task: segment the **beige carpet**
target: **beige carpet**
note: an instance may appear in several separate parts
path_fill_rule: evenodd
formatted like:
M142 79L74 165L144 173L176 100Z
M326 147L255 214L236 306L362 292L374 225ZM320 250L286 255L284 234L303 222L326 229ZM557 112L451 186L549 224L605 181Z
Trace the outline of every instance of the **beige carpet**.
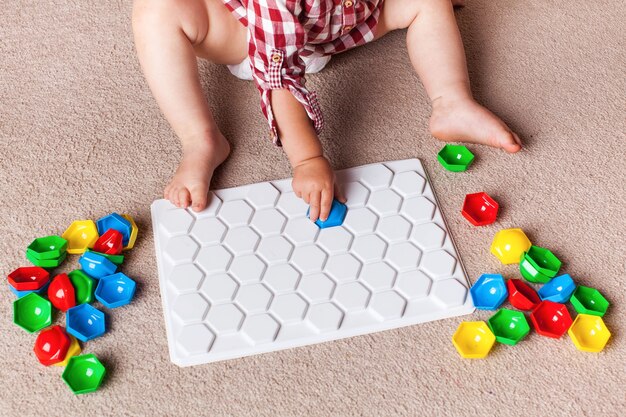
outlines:
M47 369L37 363L31 349L35 338L11 324L11 294L4 284L0 288L0 415L64 416L79 415L435 415L622 416L626 402L625 291L625 202L626 16L622 1L471 0L458 16L466 47L475 95L514 127L524 139L527 147L516 156L474 146L478 158L469 173L446 173L435 161L440 144L427 134L428 101L408 62L402 33L391 34L377 43L335 58L323 73L310 79L310 85L318 91L326 114L325 148L336 169L378 161L418 157L424 160L471 279L488 270L518 276L514 267L501 267L488 251L491 238L501 227L522 226L535 243L554 249L577 282L600 288L613 303L605 321L614 334L606 350L599 354L579 353L567 337L555 341L533 334L517 347L497 346L486 360L461 360L449 339L461 319L452 319L324 344L181 370L168 361L148 205L159 197L178 160L181 149L146 87L134 52L130 24L130 0L105 0L96 2L11 0L2 2L0 22L0 270L6 273L25 262L24 249L35 236L61 232L72 220L98 217L114 210L135 215L142 230L136 249L129 254L123 270L141 282L135 303L111 314L111 331L104 337L85 344L84 351L96 353L108 365L109 375L100 393L74 398L60 379L61 368ZM287 159L268 142L254 85L234 79L225 68L202 63L202 78L221 128L233 144L233 155L219 171L212 186L218 188L291 176ZM498 224L482 228L471 227L458 213L465 193L485 190L501 201L502 209ZM487 319L491 314L481 311L468 319ZM76 256L65 262L68 268L76 266Z

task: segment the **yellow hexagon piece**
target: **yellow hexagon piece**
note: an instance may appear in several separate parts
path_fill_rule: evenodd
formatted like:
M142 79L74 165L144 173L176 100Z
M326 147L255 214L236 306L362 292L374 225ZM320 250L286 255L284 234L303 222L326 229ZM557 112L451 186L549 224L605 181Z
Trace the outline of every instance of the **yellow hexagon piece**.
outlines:
M525 234L522 229L516 228L512 229L505 229L498 232L494 237L491 247L491 253L497 257L503 264L512 264L519 263L523 253L528 251L531 246L531 242Z
M133 248L138 234L138 229L137 225L134 220L131 216L126 214L124 214L120 215L131 223L131 232L128 244L122 249L125 250L129 250Z
M576 348L582 351L593 352L599 352L603 350L611 335L602 318L597 316L585 314L579 314L569 328L568 333Z
M81 254L85 252L87 248L92 248L99 237L98 231L95 223L91 220L81 220L77 221L74 221L61 236L68 241L67 253L71 254Z
M58 366L65 367L69 361L71 357L72 357L81 353L81 348L79 343L77 339L73 336L68 334L70 338L71 342L64 360L60 362L53 364L53 366Z
M453 343L460 355L464 358L473 358L471 359L484 358L489 352L497 339L484 321L477 321L475 322L462 322L458 327L452 338Z

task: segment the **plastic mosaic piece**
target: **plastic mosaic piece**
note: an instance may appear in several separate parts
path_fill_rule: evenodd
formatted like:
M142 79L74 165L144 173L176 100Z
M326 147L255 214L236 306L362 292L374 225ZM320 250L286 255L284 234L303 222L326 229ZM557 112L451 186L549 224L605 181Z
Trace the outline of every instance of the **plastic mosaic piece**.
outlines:
M558 303L551 302L546 300L537 305L530 315L531 321L537 332L541 335L552 338L559 338L566 333L572 323L572 319L565 305Z
M48 268L55 268L59 266L66 258L67 253L63 253L59 258L53 259L42 259L36 258L32 252L26 251L26 258L34 265L39 267Z
M473 161L475 157L473 153L464 145L458 145L446 144L439 152L437 156L440 163L446 170L454 172L461 172L466 171Z
M611 336L611 334L601 317L585 314L579 314L574 321L568 331L570 338L578 350L589 352L599 352L603 350Z
M89 276L97 279L106 276L111 275L116 272L117 266L106 258L106 257L95 252L86 252L79 258L79 262L84 272L86 272Z
M37 291L41 289L49 283L49 272L40 267L20 267L13 271L8 276L8 282L11 287L18 291Z
M130 303L134 295L136 286L135 281L134 281L123 273L117 273L112 275L100 278L95 292L95 296L106 308L116 308Z
M76 305L76 301L74 288L69 278L66 274L63 273L56 276L49 285L48 292L48 298L54 307L62 311L66 311Z
M36 339L34 347L34 351L40 363L46 366L49 366L63 361L67 354L71 343L69 336L61 326L55 325L43 330Z
M27 250L34 258L43 260L44 259L58 259L66 252L68 241L59 236L52 235L35 239L28 247Z
M547 300L560 303L564 303L568 301L575 290L576 286L569 274L564 274L554 278L540 288L538 294L541 300Z
M64 359L58 363L54 363L53 366L62 367L66 367L69 361L72 357L81 354L81 348L79 343L77 339L73 336L68 334L70 341L70 345L68 349Z
M509 297L509 303L519 310L532 311L541 301L535 290L519 279L511 279L507 281L507 285Z
M47 289L50 283L46 283L43 287L37 290L21 291L16 290L15 288L10 285L8 286L10 290L13 294L19 298L23 297L28 294L33 293L41 295L43 294L47 294Z
M570 301L578 313L598 316L603 317L608 309L609 303L607 299L596 289L584 286L578 286L572 295Z
M101 218L96 221L97 229L99 234L102 235L110 229L114 229L120 232L123 236L123 245L125 246L129 245L132 232L132 226L131 222L117 213L112 213L108 215Z
M129 250L133 248L137 238L138 234L138 227L133 217L127 214L122 214L122 217L128 221L130 223L131 227L131 231L130 236L128 242L124 247L123 250Z
M503 308L494 314L488 321L489 328L490 328L495 336L497 341L501 343L513 346L526 337L530 330L530 327L523 313L521 312Z
M93 296L95 284L93 279L91 278L81 270L75 270L68 273L68 276L74 289L75 295L76 305L87 303L91 303L94 298Z
M62 235L62 238L68 240L67 253L72 254L83 254L87 248L91 248L99 237L96 225L92 220L80 220L78 221L74 221Z
M524 253L521 259L519 264L520 268L520 272L523 277L528 281L534 283L545 283L549 282L551 278L538 270L535 265L526 258Z
M315 221L315 224L322 229L327 228L339 226L343 223L347 212L347 208L345 204L342 203L335 199L333 199L330 212L327 219L323 221L319 219ZM305 215L309 217L310 208Z
M550 278L552 278L556 276L561 266L561 262L552 252L547 249L532 245L528 251L524 255L524 260L530 263L538 271L542 274Z
M164 200L153 202L152 215L161 290L171 359L176 364L185 366L228 359L339 339L469 313L474 309L466 276L421 163L417 159L368 165L337 172L337 183L348 197L346 218L343 223L331 228L320 229L307 218L306 204L293 193L290 179L213 191L211 207L199 213L179 208Z
M86 342L102 335L106 332L105 316L103 312L94 307L89 304L81 304L68 310L66 314L66 326L67 332L74 336L82 342Z
M476 308L486 310L495 310L502 304L507 297L508 294L506 285L503 276L499 274L482 274L470 289L473 301Z
M108 229L105 233L101 235L95 243L93 248L95 252L99 252L103 254L114 255L118 255L122 252L123 246L123 236L118 230L112 229Z
M52 323L52 307L50 302L37 294L32 293L18 299L13 302L13 319L14 323L30 333L38 331L48 326Z
M71 357L61 377L75 395L93 392L99 388L106 373L106 369L94 354L85 354Z
M106 258L114 264L118 266L122 264L124 260L124 255L120 254L116 255L107 254L95 251L91 249L89 249L85 252L89 252L98 254L105 257Z
M469 222L475 226L483 226L491 224L496 220L499 207L498 203L485 192L478 192L480 193L467 194L464 201L461 213Z
M479 359L487 356L495 342L496 338L485 322L480 321L474 322L461 322L452 338L453 343L461 357L471 359Z
M503 264L514 264L519 263L522 256L531 246L531 242L522 230L518 228L501 230L495 235L490 248L492 254L498 258Z

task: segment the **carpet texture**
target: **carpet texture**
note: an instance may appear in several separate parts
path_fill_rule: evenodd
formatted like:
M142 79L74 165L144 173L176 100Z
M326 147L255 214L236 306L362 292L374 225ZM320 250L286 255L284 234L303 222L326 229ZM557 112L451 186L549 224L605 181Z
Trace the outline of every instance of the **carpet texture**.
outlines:
M498 272L517 278L515 267L502 267L488 251L493 234L502 227L522 227L536 244L554 249L578 283L600 288L613 304L605 320L614 336L601 354L579 353L567 337L557 341L533 334L517 347L497 346L486 360L461 360L449 339L461 318L440 321L366 336L181 370L169 362L158 284L149 211L150 202L159 198L179 159L180 146L157 107L142 76L134 50L130 22L131 1L114 0L92 2L4 0L0 17L0 269L5 274L26 262L23 251L33 237L62 232L74 219L97 218L114 210L135 215L142 233L135 249L129 253L122 270L138 280L140 286L134 304L112 312L110 333L84 345L84 351L98 354L110 371L101 392L75 398L60 380L61 369L39 366L32 352L34 338L12 324L11 294L5 284L0 287L0 416L77 415L388 415L467 416L471 415L618 416L626 408L625 295L626 76L625 11L621 1L472 0L457 15L465 43L475 96L509 123L525 141L524 151L515 155L472 145L478 157L470 171L462 174L447 173L437 163L436 154L441 145L428 134L429 103L410 65L402 32L393 33L377 42L333 59L325 71L309 78L310 87L318 91L328 124L322 136L326 152L336 169L373 162L418 157L424 162L472 281L483 272ZM253 84L232 78L226 68L203 62L200 67L206 92L220 126L233 145L232 157L217 171L212 187L221 188L291 176L287 159L269 141ZM502 204L498 223L482 228L472 227L459 213L464 194L485 190ZM466 319L487 320L489 312L478 312ZM74 269L77 258L73 255L64 265Z

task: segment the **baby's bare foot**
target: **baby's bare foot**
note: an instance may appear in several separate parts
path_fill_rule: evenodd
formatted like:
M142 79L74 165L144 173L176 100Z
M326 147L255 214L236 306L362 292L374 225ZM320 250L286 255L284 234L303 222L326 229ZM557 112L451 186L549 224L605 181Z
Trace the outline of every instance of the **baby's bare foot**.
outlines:
M481 144L503 149L510 153L518 152L521 148L521 140L502 120L471 98L451 98L439 97L433 101L433 109L430 121L430 132L437 139L448 142L467 142Z
M225 138L220 134L214 139L194 142L183 145L183 157L175 174L170 183L164 190L164 197L178 207L186 208L191 206L194 211L202 211L206 206L209 186L214 170L226 159L230 151L230 146Z

